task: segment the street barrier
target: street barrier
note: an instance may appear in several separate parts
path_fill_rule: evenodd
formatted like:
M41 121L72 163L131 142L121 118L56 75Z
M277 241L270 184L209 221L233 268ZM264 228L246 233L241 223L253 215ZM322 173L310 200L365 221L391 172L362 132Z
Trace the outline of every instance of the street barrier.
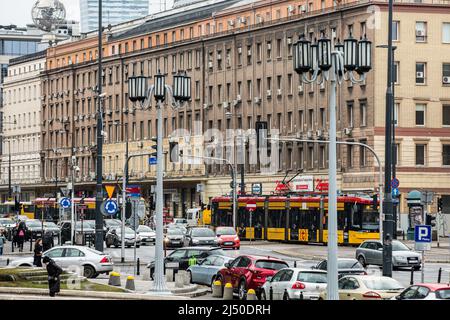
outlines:
M213 282L212 289L212 297L214 297L221 298L223 294L222 289L222 285L221 281L217 280Z
M254 289L249 289L247 293L247 300L257 300L256 293Z
M133 291L135 290L135 286L134 277L132 276L128 276L127 279L125 288L129 290L133 290Z
M137 267L136 271L137 269L136 274L139 275L140 275L140 260L141 259L137 258L137 264L136 269Z
M120 274L116 272L112 272L111 271L109 280L108 285L117 286L121 286L121 283Z
M439 268L438 274L438 278L437 282L440 283L441 281L442 268Z
M224 288L223 297L224 300L233 300L233 288L231 283L226 283Z
M411 274L410 281L410 285L413 285L414 283L414 267L411 267Z
M174 269L166 269L166 282L174 282Z
M183 279L183 284L185 285L189 285L191 281L190 277L190 273L187 271L183 270L179 270L178 273L181 274L181 275Z
M176 274L175 275L175 287L179 288L183 288L184 286L184 276L182 274L178 273Z
M271 286L269 289L269 300L273 300L273 290Z
M10 262L10 260L11 259L7 258L6 265L8 266Z

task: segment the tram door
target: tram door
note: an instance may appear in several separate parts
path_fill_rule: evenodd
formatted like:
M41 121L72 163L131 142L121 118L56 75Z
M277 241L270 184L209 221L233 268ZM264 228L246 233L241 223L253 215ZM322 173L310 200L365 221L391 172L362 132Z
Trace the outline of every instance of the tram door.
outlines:
M320 219L320 210L317 208L310 208L307 215L306 216L306 226L308 230L308 241L313 242L318 242L319 240L319 234L318 234L320 227L321 220Z
M289 223L288 227L290 231L290 238L288 238L292 241L298 241L299 239L299 232L302 225L301 216L301 212L299 208L291 208L289 211Z

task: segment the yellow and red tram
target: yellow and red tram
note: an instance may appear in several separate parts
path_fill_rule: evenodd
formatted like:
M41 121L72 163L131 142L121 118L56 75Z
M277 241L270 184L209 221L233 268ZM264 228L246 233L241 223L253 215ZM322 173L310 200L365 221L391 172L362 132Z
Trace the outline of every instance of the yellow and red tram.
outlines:
M243 196L238 198L237 223L237 230L242 239L250 239L275 240L288 242L327 243L328 207L328 198L322 195L286 196L274 196ZM368 239L379 239L379 213L377 209L378 203L374 205L372 198L361 196L339 196L337 204L338 224L338 244L357 245ZM212 198L212 226L232 226L232 198L228 196ZM257 204L252 213L247 209L247 203Z

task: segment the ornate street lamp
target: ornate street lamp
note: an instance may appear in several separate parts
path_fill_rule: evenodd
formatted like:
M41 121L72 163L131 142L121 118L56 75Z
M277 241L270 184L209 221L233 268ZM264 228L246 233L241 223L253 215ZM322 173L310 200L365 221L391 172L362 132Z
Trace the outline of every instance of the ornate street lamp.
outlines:
M159 293L169 293L164 278L163 217L163 144L162 138L163 136L162 123L163 121L162 110L167 90L172 98L172 107L179 108L185 102L191 100L191 79L186 74L186 72L174 76L173 88L165 84L165 76L159 72L154 77L154 84L147 88L147 78L143 76L133 76L128 79L129 83L129 100L136 101L143 105L148 105L153 94L157 103L157 117L158 121L157 128L157 146L156 207L156 227L154 284L152 291ZM147 106L142 106L145 110Z
M328 229L327 298L330 300L339 300L338 289L337 250L337 196L336 141L336 91L337 83L341 83L344 80L348 80L354 83L360 83L365 81L365 75L371 68L371 42L365 37L359 41L350 36L349 38L344 40L344 45L337 43L333 52L331 49L331 41L324 36L318 40L317 44L310 45L310 50L306 49L309 45L307 40L302 36L294 47L294 69L300 76L302 82L307 83L321 82L330 80L330 84L329 107L330 111L329 148L329 162ZM359 79L354 78L353 71L356 71L360 75ZM312 73L311 79L307 78L306 73Z

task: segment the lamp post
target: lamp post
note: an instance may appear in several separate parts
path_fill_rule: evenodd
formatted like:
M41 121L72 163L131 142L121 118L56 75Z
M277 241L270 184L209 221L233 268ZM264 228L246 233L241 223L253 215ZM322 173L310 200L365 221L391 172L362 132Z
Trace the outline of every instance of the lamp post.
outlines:
M240 188L240 193L241 195L245 195L245 137L242 133L242 130L240 139L241 143L241 161L244 162L239 164L240 172L240 181L241 179ZM233 134L233 160L236 165L237 141L236 143L238 135ZM231 112L227 112L226 111L225 116L229 119L233 117L238 117ZM237 170L235 166L234 171L235 169L235 174L237 174ZM234 178L237 179L237 177Z
M162 110L167 91L172 99L172 107L179 108L181 103L189 101L191 97L191 78L184 73L179 73L173 77L173 88L165 84L165 76L159 72L154 77L154 85L148 86L148 80L144 75L137 76L133 76L128 79L128 92L130 101L134 102L138 102L142 104L149 103L153 94L157 103L157 147L156 208L156 230L155 253L155 279L152 290L158 293L168 293L168 291L164 277L164 259L163 236L163 149Z
M351 36L344 40L344 44L336 43L334 52L331 49L331 41L325 37L323 37L313 44L302 36L294 46L294 69L300 76L302 82L307 83L330 81L329 107L330 111L329 148L329 182L328 205L328 245L327 280L327 298L330 300L339 300L338 289L337 250L337 182L336 175L337 173L336 162L336 93L337 83L341 83L344 80L348 80L354 83L360 83L365 81L365 75L371 68L371 43L365 36L359 42ZM356 79L353 74L354 70L360 75L360 79ZM311 78L307 79L307 73L312 73Z
M11 174L11 150L10 139L6 140L8 141L8 198L11 199L12 197L12 193ZM18 121L14 120L14 122L7 122L3 121L1 122L2 126L2 130L4 124L9 124L16 125ZM3 136L4 138L4 133Z

